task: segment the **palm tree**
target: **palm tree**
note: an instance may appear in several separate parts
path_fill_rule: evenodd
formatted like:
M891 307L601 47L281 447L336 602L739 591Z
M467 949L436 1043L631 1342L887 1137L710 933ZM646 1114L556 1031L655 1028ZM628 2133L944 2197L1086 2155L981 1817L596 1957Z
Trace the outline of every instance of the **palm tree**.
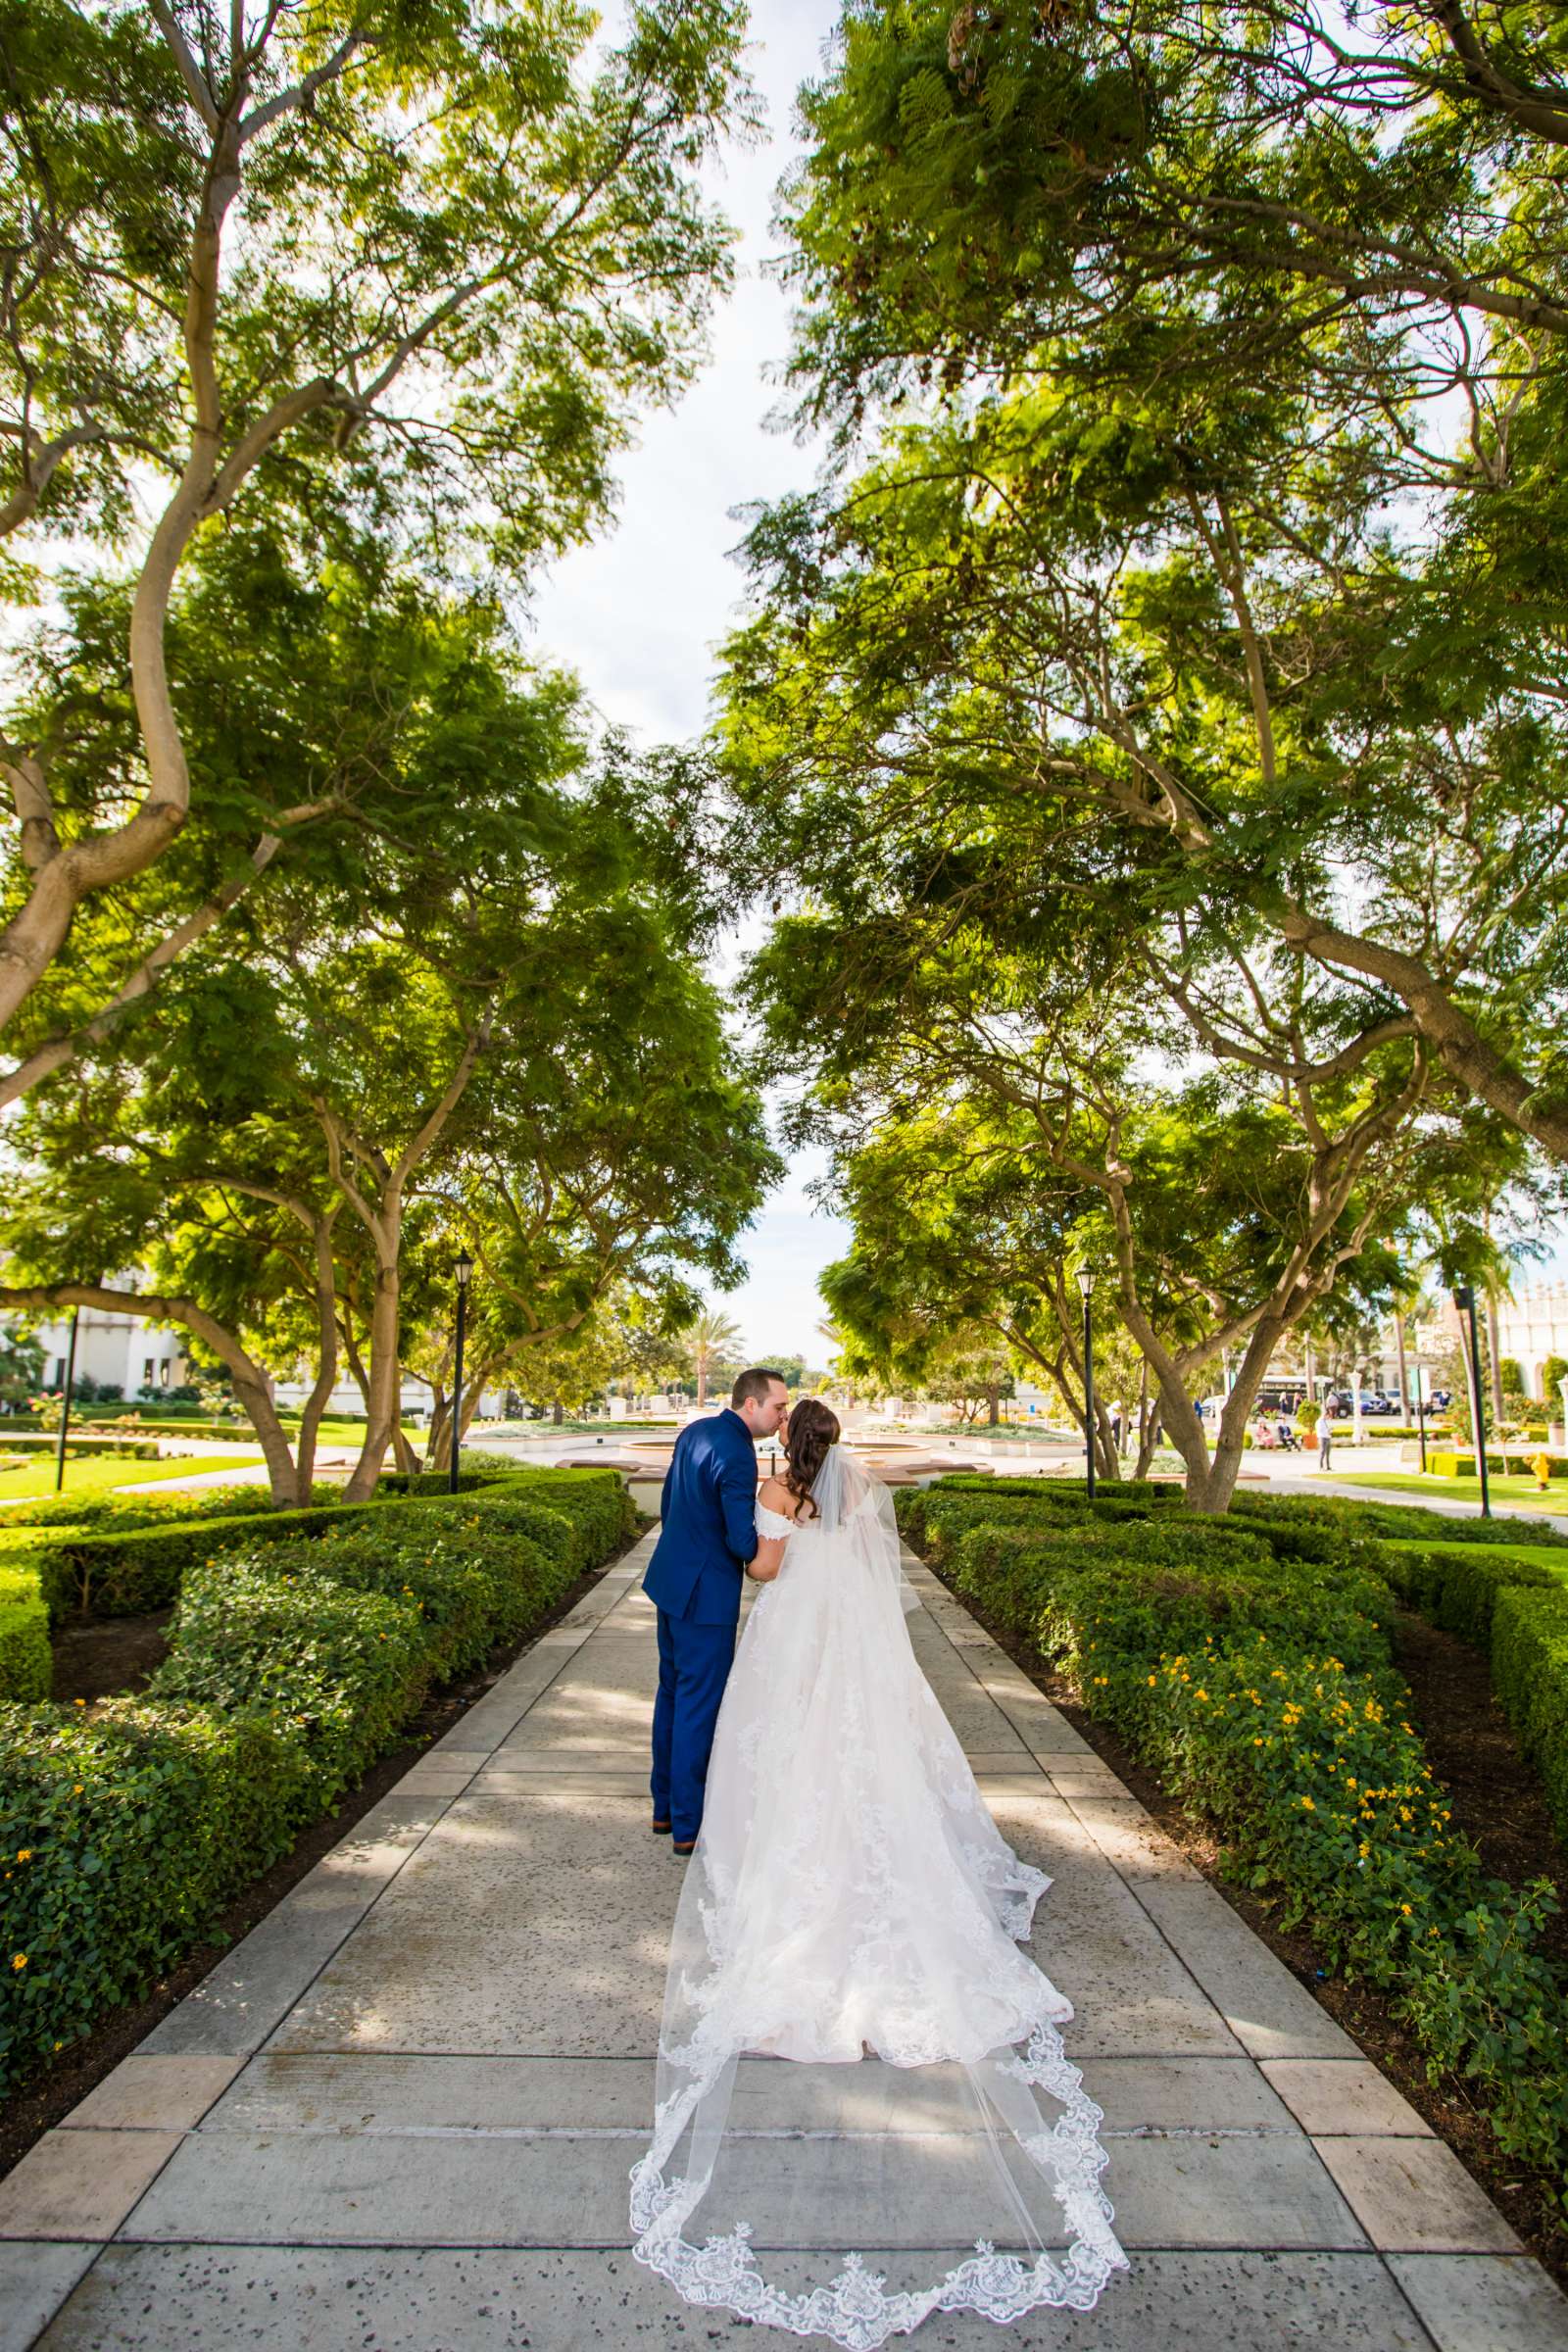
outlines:
M713 1310L705 1310L680 1336L680 1345L698 1383L698 1407L706 1405L710 1373L742 1347L742 1336L739 1326L732 1318Z

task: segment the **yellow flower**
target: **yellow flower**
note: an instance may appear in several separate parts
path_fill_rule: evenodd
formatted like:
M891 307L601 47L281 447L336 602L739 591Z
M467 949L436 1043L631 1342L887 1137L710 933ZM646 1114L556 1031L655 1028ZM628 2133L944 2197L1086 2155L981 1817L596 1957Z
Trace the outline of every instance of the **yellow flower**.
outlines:
M85 1707L86 1703L86 1698L78 1697L73 1702L79 1707Z
M1156 1674L1151 1674L1148 1678L1148 1682L1150 1686L1154 1686L1158 1680Z
M1408 1917L1413 1915L1412 1910L1412 1906L1408 1903L1401 1903L1400 1908L1402 1914Z
M84 1785L78 1784L74 1787L72 1793L78 1794L84 1792Z
M24 1848L18 1850L17 1857L18 1862L24 1862L31 1858L33 1849Z
M1257 1745L1263 1744L1263 1739L1259 1736L1253 1738L1252 1744Z
M1199 1700L1206 1700L1208 1695L1206 1691L1203 1688L1200 1687L1195 1693L1195 1697Z
M1303 1795L1300 1799L1301 1808L1310 1811L1315 1809L1314 1799L1309 1795Z
M27 1965L27 1956L23 1953L13 1955L12 1966L14 1971L20 1971Z

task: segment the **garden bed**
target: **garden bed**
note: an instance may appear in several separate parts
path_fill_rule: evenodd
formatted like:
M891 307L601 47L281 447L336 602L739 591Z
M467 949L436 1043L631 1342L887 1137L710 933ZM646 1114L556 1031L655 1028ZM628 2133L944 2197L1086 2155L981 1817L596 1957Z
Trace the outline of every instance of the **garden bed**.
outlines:
M898 1499L902 1525L969 1605L1069 1680L1096 1722L1136 1754L1212 1845L1215 1872L1270 1908L1279 1930L1306 1937L1314 1968L1379 1996L1432 2081L1476 2109L1499 2161L1561 2229L1568 2214L1568 1990L1556 1895L1560 1855L1519 1885L1488 1866L1433 1770L1394 1650L1396 1604L1385 1576L1489 1633L1521 1749L1540 1758L1553 1798L1557 1622L1568 1598L1556 1565L1568 1548L1522 1544L1484 1526L1470 1544L1446 1521L1431 1563L1409 1540L1425 1515L1397 1506L1356 1506L1331 1497L1250 1499L1224 1522L1197 1518L1152 1487L1087 1502L1080 1487L1030 1495L1020 1482L955 1480Z
M1224 1841L1211 1823L1196 1817L1107 1726L1085 1706L1075 1684L963 1592L963 1605L1120 1780L1189 1861L1459 2157L1544 2267L1568 2290L1568 2238L1552 2182L1527 2175L1499 2152L1486 2113L1461 2082L1446 2077L1436 2087L1428 2082L1425 2057L1412 2033L1394 2015L1391 1998L1368 1984L1331 1975L1310 1933L1279 1924L1280 1900L1240 1886L1221 1869ZM1466 1687L1475 1691L1474 1654L1451 1637L1437 1636L1430 1680L1411 1686L1421 1723L1452 1695L1446 1687L1455 1664L1449 1650L1471 1665ZM1505 1854L1527 1872L1565 1870L1562 1850L1553 1838L1544 1847L1531 1840L1527 1821L1514 1838L1505 1830L1482 1854L1488 1866L1503 1872ZM1486 1770L1453 1789L1455 1824L1480 1841L1487 1777ZM1501 1766L1501 1752L1491 1746L1504 1721L1484 1695L1481 1724L1494 1765ZM1454 1746L1469 1738L1469 1707L1462 1698L1451 1720ZM1400 1612L1398 1642L1406 1626L1431 1634L1421 1620ZM938 1567L933 1571L953 1591L953 1575Z
M256 1926L314 1868L539 1638L568 1614L613 1563L615 1555L579 1575L521 1640L497 1644L480 1666L435 1689L398 1742L359 1779L330 1812L321 1815L304 1830L291 1851L254 1879L212 1922L209 1933L134 2000L118 2006L39 2075L0 2098L0 2179L11 2170L42 2134L56 2126L194 1989L233 1945ZM164 1611L156 1622L166 1626L172 1612Z
M618 1477L602 1472L526 1471L497 1479L478 1493L407 1497L117 1536L53 1535L40 1555L7 1554L0 1581L33 1577L36 1598L9 1604L68 1623L71 1589L105 1594L118 1618L145 1622L177 1594L167 1653L133 1695L0 1706L0 1853L5 1856L6 1948L0 1973L0 2065L12 2082L55 2062L113 2009L141 1997L256 1878L272 1868L418 1718L433 1689L470 1672L500 1643L519 1644L559 1605L562 1593L622 1547L637 1522Z

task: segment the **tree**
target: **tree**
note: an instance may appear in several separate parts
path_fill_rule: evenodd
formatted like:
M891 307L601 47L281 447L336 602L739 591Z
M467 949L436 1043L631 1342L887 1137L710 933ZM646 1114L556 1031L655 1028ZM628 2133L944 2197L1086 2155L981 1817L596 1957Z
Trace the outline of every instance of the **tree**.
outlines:
M599 45L587 16L526 3L498 13L460 1L439 16L379 1L221 17L188 0L91 8L66 0L5 0L0 191L12 263L0 291L0 429L12 466L0 524L46 552L86 535L135 541L136 484L151 479L164 503L133 563L123 671L139 733L134 771L99 776L84 803L60 793L48 732L3 748L14 821L0 948L0 1027L10 1022L62 950L79 904L141 873L175 841L193 807L192 763L166 637L169 598L187 552L271 470L341 470L385 528L418 537L427 562L460 564L477 540L508 565L578 537L608 507L610 460L639 400L668 396L694 364L711 289L727 274L727 232L700 198L696 171L723 123L748 118L737 62L744 15L730 0L648 0L618 46Z
M41 1346L31 1335L6 1324L0 1326L0 1404L13 1408L24 1403L42 1387L45 1357Z
M697 1382L697 1402L700 1410L707 1404L709 1381L717 1371L738 1363L738 1354L743 1343L743 1335L734 1320L715 1309L707 1309L693 1319L680 1336L688 1370Z
M969 1320L986 1317L1062 1383L1075 1336L1077 1268L1106 1276L1118 1315L1157 1388L1166 1430L1187 1463L1189 1499L1201 1510L1227 1507L1257 1391L1279 1343L1338 1287L1385 1299L1396 1266L1385 1242L1431 1200L1471 1196L1520 1150L1482 1119L1456 1119L1435 1092L1420 1043L1399 1035L1348 1054L1334 1036L1341 1009L1290 969L1260 977L1246 960L1203 976L1235 1050L1216 1075L1160 1075L1161 1026L1127 993L1119 928L1099 931L1073 912L1078 955L1070 960L1050 908L1009 930L992 922L982 863L974 857L928 901L917 877L909 902L867 914L864 860L833 911L781 920L753 969L780 1055L815 1080L809 1110L836 1145L869 1277L905 1299L922 1294L921 1267L899 1272L908 1250L931 1247L945 1265L931 1295ZM1196 1378L1228 1348L1242 1357L1212 1450L1192 1397ZM877 1320L839 1284L830 1297L838 1319L864 1328ZM1097 1441L1108 1471L1113 1450L1103 1398ZM1238 994L1254 1005L1245 1044Z
M639 1271L656 1291L688 1264L725 1281L739 1272L730 1246L776 1168L750 1086L732 1074L712 995L690 969L713 915L706 882L686 878L663 811L680 779L662 762L639 780L617 750L604 773L589 771L570 694L522 670L505 644L457 613L458 659L416 663L417 729L396 776L401 818L347 828L327 858L293 864L190 952L125 1018L88 1035L74 1070L38 1086L15 1134L27 1167L7 1207L11 1303L87 1299L182 1322L223 1360L264 1443L279 1499L308 1491L314 1436L343 1359L364 1385L368 1432L348 1493L369 1493L396 1429L404 1348L431 1324L438 1277L474 1218L487 1285L477 1339L489 1340L498 1297L510 1298L507 1352L574 1328L607 1283ZM271 1406L268 1367L305 1354L316 1373L295 1451ZM106 1269L142 1263L151 1277L147 1298L98 1280ZM629 968L643 975L643 994L630 1004L618 985Z
M752 1085L734 1074L711 988L689 968L685 950L653 936L621 953L621 968L636 968L643 998L633 1018L611 994L608 956L595 993L545 1062L534 1062L528 1091L490 1076L481 1136L442 1198L448 1230L464 1235L476 1260L473 1325L466 1383L468 1415L484 1386L508 1379L529 1395L535 1357L601 1363L600 1385L627 1360L681 1362L681 1328L690 1324L699 1277L731 1285L744 1271L734 1247L763 1191L781 1175ZM447 1458L443 1351L428 1458Z
M893 777L943 852L951 807L1033 802L1043 847L1087 826L1103 885L1153 868L1200 928L1263 922L1293 955L1360 992L1368 1028L1402 1023L1459 1083L1560 1158L1568 1154L1568 1079L1557 1043L1565 976L1555 906L1563 863L1561 476L1549 457L1568 375L1560 26L1551 11L1489 12L1480 33L1448 6L1413 7L1362 53L1354 30L1308 5L1200 11L1182 0L1048 11L1005 2L988 11L855 10L836 66L805 101L814 143L788 206L808 311L796 365L807 408L855 423L918 396L926 413L859 482L761 518L752 547L768 605L735 659L758 773L817 782L804 821L833 824L827 766Z

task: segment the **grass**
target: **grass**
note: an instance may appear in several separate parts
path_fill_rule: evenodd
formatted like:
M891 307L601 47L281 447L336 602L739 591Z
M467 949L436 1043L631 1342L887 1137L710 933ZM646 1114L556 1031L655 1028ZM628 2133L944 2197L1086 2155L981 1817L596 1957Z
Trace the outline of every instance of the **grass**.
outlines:
M1333 1468L1313 1474L1347 1485L1412 1493L1433 1500L1449 1499L1479 1502L1482 1494L1478 1478L1450 1478L1400 1472L1341 1472ZM1531 1476L1492 1474L1489 1483L1492 1499L1554 1514L1568 1513L1568 1481L1557 1479L1544 1495Z
M1545 1567L1568 1583L1568 1551L1558 1545L1524 1544L1490 1544L1465 1542L1462 1547L1465 1558L1498 1559L1508 1563L1527 1562ZM1428 1552L1444 1548L1441 1533L1428 1539L1387 1538L1382 1540L1390 1549L1411 1552Z
M65 1494L102 1494L119 1487L156 1485L192 1475L253 1467L263 1459L258 1446L246 1451L150 1460L99 1455L67 1461ZM56 1463L50 1455L0 1475L0 1503L51 1494L55 1492Z

